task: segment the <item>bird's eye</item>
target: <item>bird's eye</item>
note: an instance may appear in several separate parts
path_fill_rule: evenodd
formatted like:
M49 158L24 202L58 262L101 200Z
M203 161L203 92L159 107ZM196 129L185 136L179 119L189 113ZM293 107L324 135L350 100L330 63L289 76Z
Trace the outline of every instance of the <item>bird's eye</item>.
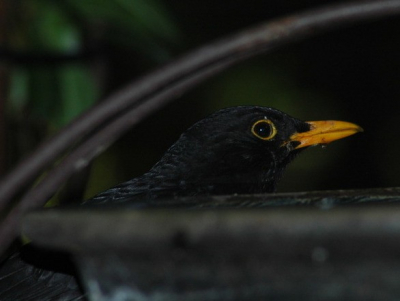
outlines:
M264 140L269 140L273 138L276 135L277 131L272 121L265 119L261 119L263 120L259 120L254 123L251 129L252 134L254 135L258 138Z

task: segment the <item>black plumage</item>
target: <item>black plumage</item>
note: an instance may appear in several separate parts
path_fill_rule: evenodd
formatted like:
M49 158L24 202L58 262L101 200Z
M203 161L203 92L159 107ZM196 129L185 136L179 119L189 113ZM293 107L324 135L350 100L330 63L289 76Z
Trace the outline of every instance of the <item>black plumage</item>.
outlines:
M177 142L170 147L161 159L151 170L140 177L130 180L100 194L86 202L86 204L114 203L129 200L133 198L152 198L201 195L209 194L258 193L272 192L276 189L276 185L286 166L302 149L294 149L298 142L294 141L288 143L290 136L297 132L304 132L310 129L310 125L277 110L263 107L242 106L223 109L196 123L180 136ZM252 132L252 125L261 120L271 120L276 130L276 135L270 139L261 139Z
M279 179L288 163L307 146L316 144L325 143L353 134L361 129L353 124L341 122L303 122L275 109L253 106L240 106L221 110L198 122L183 133L176 143L171 146L160 160L152 169L143 175L116 186L84 202L84 206L96 206L104 204L129 204L138 200L172 198L183 196L263 193L275 191ZM52 261L43 268L43 261L46 262L49 256L39 254L28 262L16 254L3 264L0 270L0 300L13 300L23 292L25 296L23 300L36 300L39 294L42 300L77 300L82 292L76 280L67 273L63 273L55 268L64 260ZM39 293L48 294L48 299ZM55 292L51 298L51 291Z

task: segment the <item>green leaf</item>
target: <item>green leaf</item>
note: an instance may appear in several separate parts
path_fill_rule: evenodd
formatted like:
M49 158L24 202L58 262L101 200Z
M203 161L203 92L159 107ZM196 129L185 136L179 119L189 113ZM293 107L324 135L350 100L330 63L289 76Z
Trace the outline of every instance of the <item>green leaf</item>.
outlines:
M54 3L36 0L27 4L30 14L26 25L30 46L37 50L68 52L77 51L81 45L81 37L80 32L74 23L62 9Z
M98 97L98 90L91 73L86 66L79 64L70 64L59 68L58 72L59 90L60 104L57 109L53 118L52 123L58 127L63 126L94 104Z

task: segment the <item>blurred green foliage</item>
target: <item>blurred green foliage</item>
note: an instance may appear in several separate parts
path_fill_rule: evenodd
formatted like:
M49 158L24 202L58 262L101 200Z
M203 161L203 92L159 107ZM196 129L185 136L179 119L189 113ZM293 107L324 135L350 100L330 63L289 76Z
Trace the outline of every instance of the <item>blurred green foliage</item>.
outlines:
M13 2L9 1L8 10L13 17L9 20L9 39L2 47L9 49L14 62L8 73L10 83L6 106L8 122L14 126L9 129L8 147L12 162L19 161L22 156L33 150L44 137L54 133L84 111L95 104L106 91L107 87L101 79L107 80L107 64L104 59L110 48L127 48L150 61L159 62L164 61L171 56L171 50L179 44L180 32L160 0L110 0L104 1L82 0L65 0L61 1L45 0L21 0Z
M20 51L32 56L32 60L20 65L10 71L11 83L10 96L8 106L11 112L22 118L26 117L25 111L29 111L29 119L38 120L48 125L49 129L61 127L83 111L93 105L98 96L98 91L92 76L87 67L83 63L63 64L46 63L46 58L41 56L45 53L51 55L59 55L75 53L81 48L82 38L79 28L60 8L49 1L21 1L19 9L21 22L16 29ZM36 62L36 54L44 63Z
M124 42L129 41L130 47L139 49L155 60L159 60L168 56L166 48L159 45L159 40L174 42L178 39L179 34L162 5L156 1L148 0L119 0L107 1L67 0L63 1L41 0L20 1L14 8L21 22L15 28L17 38L11 39L11 46L16 47L23 53L32 54L32 60L23 64L12 70L11 75L11 88L8 106L13 113L29 109L29 113L32 118L42 120L56 129L66 124L75 117L94 104L102 93L93 70L93 61L85 61L79 60L80 53L84 52L86 47L85 34L94 35L89 30L90 26L96 26L100 23L110 30L101 38L116 42L114 38L124 36ZM63 56L74 56L78 59L62 62ZM51 56L56 56L56 62L51 62Z

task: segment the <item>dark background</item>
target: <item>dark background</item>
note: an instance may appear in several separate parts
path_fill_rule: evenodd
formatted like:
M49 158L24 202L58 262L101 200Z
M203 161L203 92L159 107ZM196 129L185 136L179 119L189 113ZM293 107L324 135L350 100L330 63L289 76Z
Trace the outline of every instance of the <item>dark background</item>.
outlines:
M279 191L295 191L396 186L400 183L399 136L398 118L400 91L399 78L400 72L400 18L391 17L339 29L287 46L267 55L262 55L236 65L181 96L125 135L94 162L86 197L144 172L151 167L188 126L217 109L228 106L249 104L275 107L303 120L339 119L357 123L365 129L363 133L334 143L325 148L315 147L304 152L288 169L279 187ZM255 0L213 1L209 0L127 1L77 1L2 0L0 5L4 31L0 38L3 46L1 72L2 120L1 167L4 174L48 136L53 134L77 114L136 79L195 48L236 32L285 15L340 2L334 1L269 1Z

